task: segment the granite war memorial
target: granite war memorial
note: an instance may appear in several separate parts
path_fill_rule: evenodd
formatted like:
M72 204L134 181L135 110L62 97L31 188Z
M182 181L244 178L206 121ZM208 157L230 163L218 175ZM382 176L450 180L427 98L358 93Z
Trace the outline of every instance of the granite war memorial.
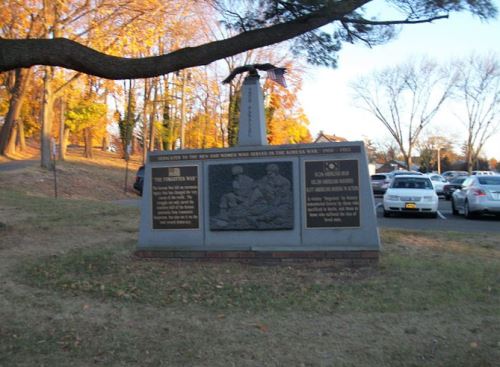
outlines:
M276 261L306 259L329 259L355 265L377 261L380 244L374 202L370 184L367 158L363 142L322 143L272 146L267 145L263 98L257 71L258 65L239 68L248 73L242 88L238 147L197 150L183 150L151 152L146 165L141 211L139 242L136 255L142 257L164 257L186 259L204 259Z

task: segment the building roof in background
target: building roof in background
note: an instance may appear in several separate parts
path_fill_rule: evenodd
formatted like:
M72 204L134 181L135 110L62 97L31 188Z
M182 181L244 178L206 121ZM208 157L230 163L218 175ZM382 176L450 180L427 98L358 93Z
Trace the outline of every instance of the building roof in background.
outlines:
M334 135L328 135L326 134L321 130L318 134L317 138L315 139L314 143L333 142L344 142L348 140L344 138Z
M392 160L389 162L385 163L377 168L377 173L388 172L390 172L394 170L406 170L407 168L405 162L396 160ZM420 165L412 164L411 169L413 171L418 171Z

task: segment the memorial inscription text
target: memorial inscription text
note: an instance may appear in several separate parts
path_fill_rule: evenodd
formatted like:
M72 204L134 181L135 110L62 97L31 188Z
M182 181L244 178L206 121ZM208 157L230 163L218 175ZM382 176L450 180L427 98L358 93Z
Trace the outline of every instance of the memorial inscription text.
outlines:
M153 229L195 229L199 228L199 211L198 166L179 166L177 167L172 167L152 168L152 191Z
M330 160L326 161L305 161L305 200L306 228L360 227L359 200L359 185L358 164L358 160Z

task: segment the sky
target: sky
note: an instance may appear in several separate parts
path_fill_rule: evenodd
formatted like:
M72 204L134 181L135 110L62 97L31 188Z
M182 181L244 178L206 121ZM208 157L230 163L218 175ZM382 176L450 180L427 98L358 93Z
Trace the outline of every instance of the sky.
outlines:
M310 68L304 76L303 91L298 95L310 123L309 128L314 139L321 130L326 134L340 136L351 140L362 140L366 137L379 142L393 139L382 124L369 113L354 106L351 89L348 84L362 75L368 75L372 72L403 63L414 57L427 56L438 61L445 63L455 58L467 57L473 53L484 54L494 51L500 58L500 18L484 22L468 14L454 14L448 19L439 20L430 24L406 25L396 39L386 44L369 48L361 44L355 45L345 44L339 54L338 67L334 69L319 67ZM458 144L465 139L465 127L450 110L442 110L423 134L451 136ZM500 131L488 141L483 151L487 158L495 158L500 162ZM500 0L495 0L497 7L500 11Z

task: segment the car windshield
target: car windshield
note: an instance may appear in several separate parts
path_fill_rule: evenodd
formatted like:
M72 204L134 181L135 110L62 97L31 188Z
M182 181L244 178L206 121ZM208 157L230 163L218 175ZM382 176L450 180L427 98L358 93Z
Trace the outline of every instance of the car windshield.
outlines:
M438 175L434 175L430 177L432 181L436 181L441 182L445 181L444 178Z
M450 183L455 184L461 184L465 181L466 177L459 177L461 178L456 178L451 181Z
M479 177L478 180L481 185L500 185L500 176L481 176L483 177Z
M385 180L386 178L386 176L384 175L372 175L371 178L373 180Z
M410 189L434 189L430 180L426 178L414 177L396 177L393 182L391 188Z

